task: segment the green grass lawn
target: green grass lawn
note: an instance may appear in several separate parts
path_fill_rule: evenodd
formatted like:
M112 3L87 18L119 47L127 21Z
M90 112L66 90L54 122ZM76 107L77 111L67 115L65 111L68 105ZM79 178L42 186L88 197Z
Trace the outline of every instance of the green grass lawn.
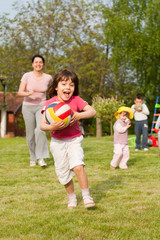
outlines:
M29 156L25 138L20 138L0 139L0 239L5 240L89 240L149 240L160 239L160 159L157 147L150 148L148 152L141 151L135 152L134 147L130 147L130 159L128 163L129 170L110 170L110 164L113 154L113 137L107 137L97 138L91 137L86 137L83 142L83 146L85 154L86 171L89 179L90 191L96 203L96 208L88 210L84 208L80 189L76 179L74 176L75 188L78 199L78 205L76 209L68 210L67 207L68 198L64 188L58 181L54 169L53 158L47 160L48 167L44 170L38 166L30 168L29 163Z

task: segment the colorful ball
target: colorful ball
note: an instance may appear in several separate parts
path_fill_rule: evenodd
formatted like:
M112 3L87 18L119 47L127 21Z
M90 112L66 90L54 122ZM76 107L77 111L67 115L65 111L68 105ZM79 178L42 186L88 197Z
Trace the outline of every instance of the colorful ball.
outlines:
M55 121L61 122L59 121L63 120L65 122L65 126L66 128L69 124L72 116L72 111L69 105L64 102L54 102L52 103L48 106L46 110L45 115L46 120L49 124L54 122Z

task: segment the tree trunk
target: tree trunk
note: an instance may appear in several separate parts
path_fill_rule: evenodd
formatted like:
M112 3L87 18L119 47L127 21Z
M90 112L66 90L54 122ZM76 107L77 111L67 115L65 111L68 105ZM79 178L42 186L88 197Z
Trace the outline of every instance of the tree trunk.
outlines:
M112 119L110 122L110 131L112 137L113 134L113 128Z
M96 118L96 137L102 137L102 128L101 119L100 118Z

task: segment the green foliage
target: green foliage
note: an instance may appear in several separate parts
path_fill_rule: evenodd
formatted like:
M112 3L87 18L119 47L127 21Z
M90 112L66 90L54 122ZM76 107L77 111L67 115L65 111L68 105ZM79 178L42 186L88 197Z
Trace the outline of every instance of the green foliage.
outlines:
M95 1L71 0L52 0L37 0L32 2L20 3L15 3L16 15L12 20L6 15L2 15L0 19L0 74L7 76L7 89L10 91L17 91L21 77L24 72L32 70L31 63L31 58L34 54L39 53L45 57L46 63L44 71L53 75L60 69L66 67L72 69L78 74L80 81L80 95L91 104L93 96L99 95L107 97L116 96L127 104L131 104L137 92L141 92L143 94L151 112L155 103L156 96L158 96L160 91L160 19L160 13L159 0L150 1L132 0L114 0L110 5L102 0Z
M100 13L98 9L95 9L96 3L90 3L80 0L77 1L73 0L68 3L67 1L60 1L38 0L33 2L27 2L24 4L14 4L18 14L11 21L5 14L1 19L0 24L0 28L2 32L0 39L2 49L1 53L2 64L0 67L0 72L7 73L8 79L8 90L17 90L18 88L20 79L23 73L32 69L31 64L31 58L35 53L39 53L43 55L46 61L44 72L54 75L59 69L66 67L76 71L80 80L80 93L90 104L93 94L99 92L101 75L105 72L103 60L105 58L103 42L104 38L102 38L99 30L101 27L95 20ZM96 69L98 65L100 69Z
M110 44L113 71L114 76L113 80L117 82L119 89L115 86L115 90L118 90L117 95L130 96L134 96L129 94L130 87L132 87L135 95L135 90L142 93L147 99L159 94L160 88L158 83L160 78L160 42L160 12L159 1L155 0L156 1L124 0L113 1L113 8L104 8L104 13L105 23L104 32L106 39L106 43Z
M96 127L95 120L93 123L93 121L88 125L88 129L90 134L88 135L92 136L95 136L96 134Z
M18 124L19 128L25 130L25 124L24 119L22 114L20 114L17 120L18 122Z
M97 113L96 117L101 119L109 123L110 125L110 132L112 136L112 130L113 122L115 119L114 114L118 109L120 106L124 106L125 105L123 100L118 100L117 97L106 98L98 96L97 96L93 98L93 100L92 104L94 108L97 112Z

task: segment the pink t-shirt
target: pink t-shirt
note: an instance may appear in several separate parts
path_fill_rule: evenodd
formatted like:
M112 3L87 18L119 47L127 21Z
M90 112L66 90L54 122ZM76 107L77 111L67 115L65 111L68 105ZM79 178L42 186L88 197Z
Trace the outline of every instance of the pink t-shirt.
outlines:
M68 139L77 137L81 135L82 133L80 129L79 128L78 122L75 122L72 126L68 126L65 128L61 130L52 131L51 133L51 137L58 139ZM66 102L71 108L71 109L77 112L78 112L82 111L85 106L89 104L88 103L78 96L73 96ZM55 96L54 97L46 101L42 109L42 114L46 109L52 102L57 102L59 97Z
M37 81L37 80L35 77L33 72L26 72L22 77L21 81L26 84L26 91L30 90L34 90L35 91L32 95L24 97L23 105L43 105L46 100L46 91L47 91L50 84L53 80L51 75L44 73L43 73L41 81Z
M121 144L128 145L128 129L126 127L126 123L119 119L115 122L115 123L113 127L114 129L114 144Z

